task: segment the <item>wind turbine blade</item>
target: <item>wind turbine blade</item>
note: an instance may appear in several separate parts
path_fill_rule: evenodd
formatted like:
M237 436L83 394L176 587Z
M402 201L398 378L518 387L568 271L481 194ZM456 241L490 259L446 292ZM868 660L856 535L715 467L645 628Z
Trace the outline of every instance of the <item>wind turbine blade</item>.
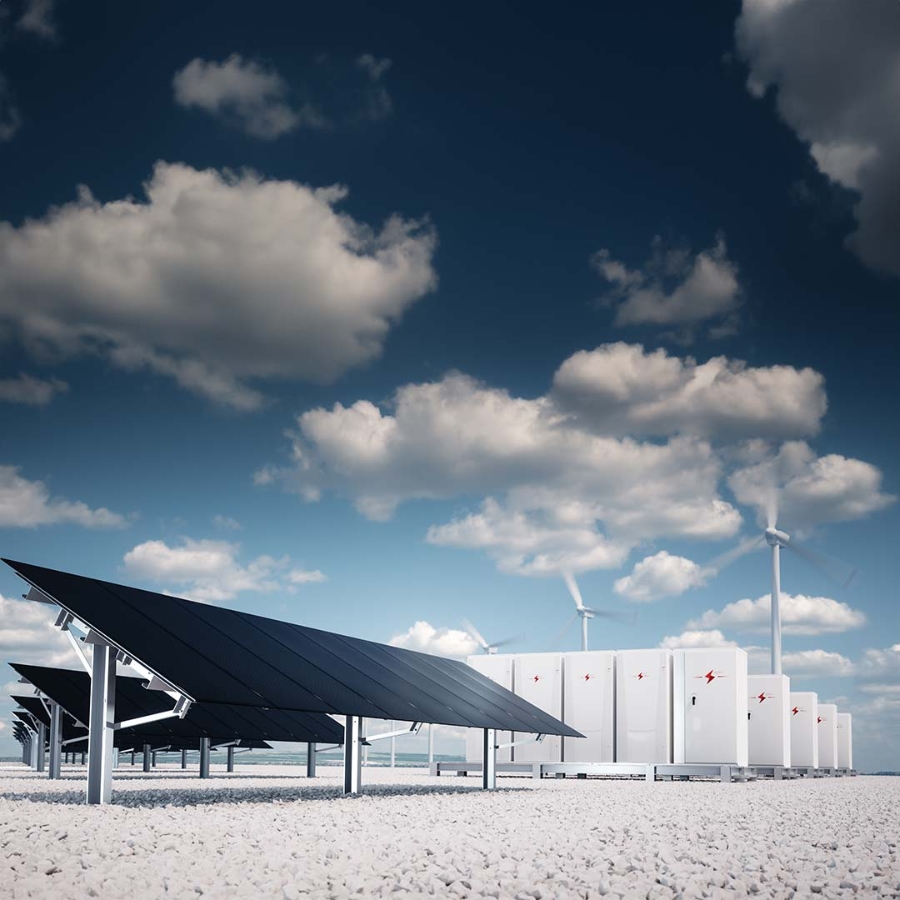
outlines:
M566 585L575 603L577 610L584 608L582 596L579 588L572 572L564 570L561 574Z
M809 563L829 580L843 589L847 588L857 573L857 569L844 562L817 552L792 538L787 545L787 549L791 550Z
M737 545L730 550L716 557L704 566L705 570L716 575L729 566L741 557L763 546L765 539L762 535L743 540Z
M557 649L562 640L568 631L578 618L578 613L576 612L571 616L563 627L556 635L550 644L551 649Z
M525 636L522 634L518 634L502 640L494 642L491 646L497 648L511 644L521 640Z
M591 613L597 618L601 618L620 622L633 625L636 620L636 613L624 613L612 610L596 609L585 608L585 610Z
M477 643L486 651L489 649L489 645L477 629L465 617L461 622L462 626Z
M778 514L778 490L774 486L768 493L765 499L765 508L767 528L775 528L777 524Z

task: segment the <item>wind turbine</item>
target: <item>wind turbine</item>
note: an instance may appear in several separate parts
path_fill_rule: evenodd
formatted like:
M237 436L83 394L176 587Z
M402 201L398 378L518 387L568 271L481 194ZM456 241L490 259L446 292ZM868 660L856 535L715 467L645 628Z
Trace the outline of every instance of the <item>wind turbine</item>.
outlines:
M602 610L585 607L580 590L573 574L568 571L562 571L562 577L575 603L576 610L561 631L557 640L564 634L577 618L581 617L581 628L582 634L581 651L588 651L588 620L595 618L602 618L626 622L633 625L636 615L630 617L626 615L609 610Z
M771 674L782 675L782 626L780 604L781 581L780 576L780 549L789 549L810 563L832 581L843 588L848 587L857 571L834 560L828 560L799 543L777 527L778 511L778 495L774 489L766 500L766 527L762 535L742 542L732 550L712 562L707 568L717 574L734 560L766 543L772 549L771 562ZM836 569L839 565L846 577L841 578Z
M484 652L492 656L497 653L498 648L514 642L519 639L520 635L518 635L495 642L489 644L481 634L470 621L464 618L461 623L466 632L476 641Z

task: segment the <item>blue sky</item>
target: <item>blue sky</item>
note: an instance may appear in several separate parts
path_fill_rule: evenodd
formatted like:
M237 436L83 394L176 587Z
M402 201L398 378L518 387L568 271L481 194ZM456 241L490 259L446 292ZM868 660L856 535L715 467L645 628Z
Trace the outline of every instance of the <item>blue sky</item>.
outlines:
M442 14L409 4L294 10L277 3L144 6L4 0L0 12L0 539L3 555L409 646L464 653L463 615L492 639L522 633L516 650L545 650L574 609L559 572L573 569L589 605L637 613L636 625L594 622L592 644L612 648L736 641L765 670L768 557L753 551L717 573L712 561L759 528L761 510L777 495L784 529L859 571L845 590L795 556L784 555L785 669L797 685L854 713L860 766L895 769L890 742L900 736L900 630L891 559L898 527L895 401L900 263L900 145L895 126L900 8L889 2L786 0L571 12L555 21L519 3ZM10 573L0 573L4 658L56 659L59 646ZM801 52L813 16L821 39L814 57ZM559 646L577 648L574 627Z

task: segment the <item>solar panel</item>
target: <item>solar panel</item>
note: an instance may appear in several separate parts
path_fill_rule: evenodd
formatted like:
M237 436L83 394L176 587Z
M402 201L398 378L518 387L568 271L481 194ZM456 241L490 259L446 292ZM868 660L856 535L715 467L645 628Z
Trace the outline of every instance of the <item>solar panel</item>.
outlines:
M343 743L343 727L328 716L301 712L280 711L202 703L192 705L184 719L169 718L118 731L134 735L148 735L190 738L196 742L202 735L221 740L248 739L312 743ZM90 677L87 672L11 663L14 670L79 721L87 723L89 716L90 694ZM115 712L117 722L171 710L174 702L168 695L143 688L143 679L119 676L116 680ZM116 745L121 746L122 740L117 736Z
M33 696L12 696L11 699L28 712L32 714L36 719L47 727L49 734L50 718L44 705L40 698ZM87 730L76 725L70 716L66 715L62 721L62 739L67 740L82 737L87 738Z
M462 663L417 652L130 587L4 559L21 576L62 607L195 701L249 707L315 712L581 737L576 731Z

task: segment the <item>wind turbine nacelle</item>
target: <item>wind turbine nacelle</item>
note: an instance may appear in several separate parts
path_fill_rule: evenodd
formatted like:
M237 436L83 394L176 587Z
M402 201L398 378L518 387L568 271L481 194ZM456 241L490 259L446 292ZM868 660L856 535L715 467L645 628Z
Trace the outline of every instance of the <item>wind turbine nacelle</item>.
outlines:
M769 527L764 531L765 538L769 546L785 546L790 542L790 537L788 534L773 527Z

